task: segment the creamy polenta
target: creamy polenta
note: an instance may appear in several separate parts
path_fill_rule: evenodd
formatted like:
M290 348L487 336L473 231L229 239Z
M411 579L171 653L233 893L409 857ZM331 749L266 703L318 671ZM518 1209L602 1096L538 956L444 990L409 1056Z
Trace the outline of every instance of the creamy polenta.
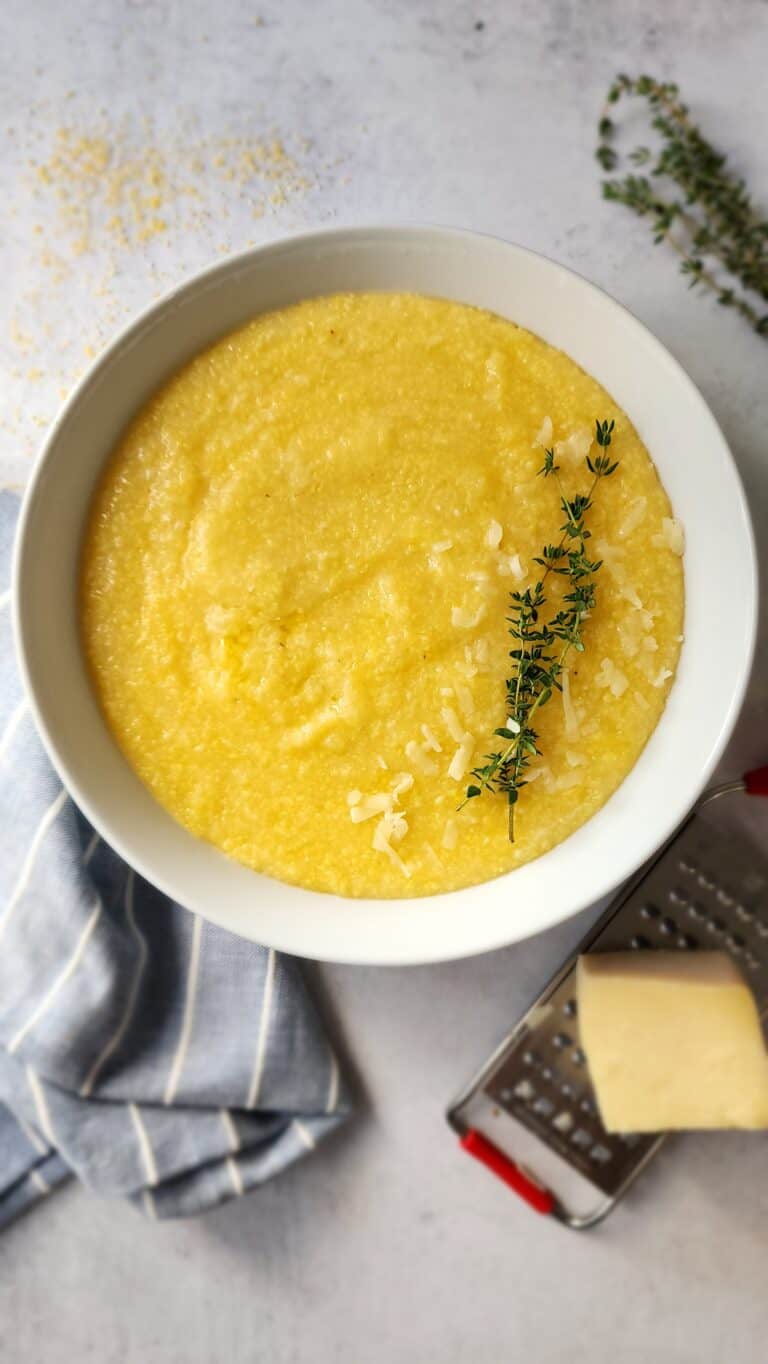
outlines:
M484 881L538 856L570 834L602 806L634 764L661 714L678 659L683 618L682 536L649 455L627 417L593 378L543 340L494 315L451 302L411 295L353 294L315 299L258 319L193 359L139 412L110 461L96 493L84 549L81 596L84 645L101 704L120 747L159 802L187 828L249 866L283 880L342 895L386 897L429 894ZM571 655L564 688L536 716L541 750L516 808L516 842L509 844L505 797L485 794L458 813L471 768L498 744L492 731L504 722L504 680L511 670L506 617L510 592L534 583L541 546L557 540L562 519L554 480L537 477L544 445L554 445L567 490L586 491L585 457L597 418L617 422L611 449L621 468L599 486L589 524L602 565L597 582L597 605L584 626L585 653Z

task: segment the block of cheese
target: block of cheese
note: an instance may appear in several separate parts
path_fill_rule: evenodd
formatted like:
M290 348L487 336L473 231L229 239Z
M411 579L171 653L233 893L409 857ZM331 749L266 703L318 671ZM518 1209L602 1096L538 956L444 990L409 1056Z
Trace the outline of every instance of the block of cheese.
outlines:
M690 951L645 951L580 956L577 971L579 1035L605 1128L610 1132L651 1132L675 1129L768 1127L768 1060L755 1000L732 959L726 953Z

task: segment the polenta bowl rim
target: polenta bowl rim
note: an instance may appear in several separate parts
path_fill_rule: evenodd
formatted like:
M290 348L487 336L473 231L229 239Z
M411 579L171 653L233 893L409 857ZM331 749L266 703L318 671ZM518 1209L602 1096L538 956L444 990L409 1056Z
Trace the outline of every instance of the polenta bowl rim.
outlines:
M502 239L458 228L393 224L334 228L292 234L221 261L196 274L141 313L108 346L73 391L43 444L24 498L15 546L13 612L19 663L38 730L61 779L94 827L140 874L186 907L245 937L303 956L361 964L410 964L453 959L502 947L567 919L611 891L662 845L689 810L717 763L733 728L748 682L757 626L757 569L753 534L744 492L724 436L690 377L648 329L605 292L566 267ZM77 604L79 546L94 483L118 433L136 407L191 355L248 318L307 296L348 289L389 288L444 296L495 310L557 344L607 387L640 430L686 529L686 632L678 672L662 719L635 767L604 807L573 835L536 861L480 885L428 897L391 900L346 899L281 883L239 865L182 829L158 804L134 774L109 733L89 682L80 650ZM727 634L726 664L713 675L707 661L713 618ZM706 560L716 526L721 570ZM676 461L696 459L695 481Z

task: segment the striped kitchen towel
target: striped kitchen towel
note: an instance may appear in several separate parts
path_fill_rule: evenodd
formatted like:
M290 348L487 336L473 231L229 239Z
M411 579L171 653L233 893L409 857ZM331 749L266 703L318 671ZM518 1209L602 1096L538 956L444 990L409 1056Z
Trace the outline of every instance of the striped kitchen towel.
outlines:
M347 1117L351 1109L337 1061L293 960L229 934L181 908L139 877L95 834L62 787L39 742L14 664L8 591L0 599L0 1226L74 1174L96 1194L126 1197L153 1218L190 1215L252 1189L310 1150ZM2 493L0 507L0 582L7 581L18 499Z

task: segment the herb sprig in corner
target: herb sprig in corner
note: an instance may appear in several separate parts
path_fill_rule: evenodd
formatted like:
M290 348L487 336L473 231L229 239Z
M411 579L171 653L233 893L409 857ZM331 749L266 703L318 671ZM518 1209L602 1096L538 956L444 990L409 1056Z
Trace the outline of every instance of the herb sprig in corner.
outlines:
M680 256L680 270L688 279L690 288L701 286L712 292L720 306L736 309L761 337L768 337L768 222L754 207L744 180L732 173L724 155L711 145L693 122L675 84L661 82L648 75L633 77L620 73L610 87L598 127L597 160L608 176L602 186L604 199L620 203L649 221L655 245L666 241ZM626 158L636 169L620 177L615 174L621 163L616 141L615 105L628 96L647 101L651 129L658 139L656 149L639 145Z
M547 449L539 476L555 479L560 497L560 507L565 517L558 544L547 544L534 561L544 571L533 587L510 593L509 633L516 645L508 654L513 661L512 675L505 681L507 721L493 733L506 741L506 746L486 755L485 763L472 770L473 782L468 785L462 806L486 792L504 793L507 799L509 840L514 843L514 813L521 789L526 785L525 773L532 759L541 755L533 722L539 709L550 700L554 691L562 691L562 674L570 651L583 652L582 625L596 602L595 580L603 561L590 559L587 542L592 536L585 523L598 483L615 472L619 464L608 453L616 423L597 420L594 438L600 452L584 460L592 478L587 494L566 495L554 449ZM559 608L549 620L543 620L547 599L545 587L550 573L568 580Z

